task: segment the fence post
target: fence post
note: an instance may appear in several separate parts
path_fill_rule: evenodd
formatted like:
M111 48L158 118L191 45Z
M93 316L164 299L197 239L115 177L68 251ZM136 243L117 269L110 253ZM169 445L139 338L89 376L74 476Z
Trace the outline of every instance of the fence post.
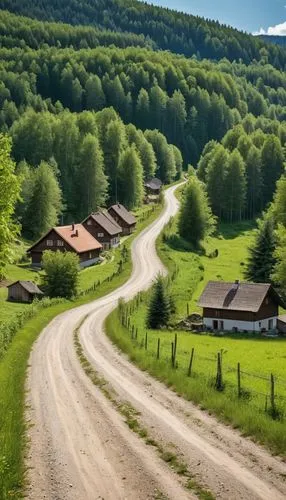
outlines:
M190 359L188 371L188 377L192 376L191 375L192 369L193 360L194 356L194 348L192 348Z
M271 384L269 385L271 385L270 389L271 388L270 396L271 410L272 416L276 415L275 414L275 386L274 377L272 373L271 375L271 381L270 379Z
M174 366L174 342L171 342L171 362L173 368Z
M158 338L157 345L157 360L161 359L160 358L160 338Z
M145 350L147 350L148 346L148 333L146 330L145 337Z
M222 372L221 355L221 353L218 353L217 356L217 373L215 386L218 391L220 391L223 389Z
M176 365L176 361L177 347L177 334L175 334L174 344L173 357L173 366L175 369Z
M237 375L238 391L238 396L240 399L241 395L241 378L240 363L238 363L237 366Z

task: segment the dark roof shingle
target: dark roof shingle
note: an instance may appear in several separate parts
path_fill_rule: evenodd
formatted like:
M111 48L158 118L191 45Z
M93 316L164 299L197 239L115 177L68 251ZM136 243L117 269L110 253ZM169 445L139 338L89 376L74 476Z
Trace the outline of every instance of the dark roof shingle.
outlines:
M203 308L220 309L226 309L236 311L241 311L258 312L267 294L271 292L277 303L283 307L284 305L282 300L273 288L271 284L254 283L236 282L238 283L230 282L210 281L206 286L198 302L198 305Z
M124 221L128 224L131 225L135 224L136 223L136 219L134 215L130 212L121 204L115 204L110 207L109 210L113 209L116 214Z

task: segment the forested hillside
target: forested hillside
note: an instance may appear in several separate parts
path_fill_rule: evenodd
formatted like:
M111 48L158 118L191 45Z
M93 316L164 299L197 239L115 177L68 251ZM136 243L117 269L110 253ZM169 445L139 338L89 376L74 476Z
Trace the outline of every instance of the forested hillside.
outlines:
M285 47L286 45L286 36L282 36L266 35L259 35L259 38L263 41L268 43L272 43Z
M212 21L163 8L150 5L134 0L60 0L52 0L48 2L41 0L2 0L1 7L15 13L47 21L60 21L74 25L93 25L98 27L115 31L129 31L150 38L161 49L183 54L187 56L195 55L200 58L220 59L225 57L231 61L240 59L246 63L264 58L266 52L272 65L284 70L286 62L286 52L276 45L266 45L259 39Z

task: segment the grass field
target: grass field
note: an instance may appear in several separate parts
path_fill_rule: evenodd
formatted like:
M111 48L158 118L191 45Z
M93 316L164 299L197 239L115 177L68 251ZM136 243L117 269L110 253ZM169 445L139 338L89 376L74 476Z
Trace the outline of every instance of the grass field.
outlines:
M32 345L43 328L57 315L67 310L107 294L124 283L129 277L133 267L130 258L123 268L122 272L114 277L112 281L105 281L91 293L72 301L66 301L43 310L26 323L17 333L4 357L0 362L0 492L0 498L4 500L11 498L23 498L23 487L25 479L24 459L25 447L27 436L27 425L24 414L25 406L25 383L27 366ZM136 235L140 232L156 218L161 210L161 206L156 206L154 212L150 212L150 207L139 213L138 222L136 233L126 240L126 247L130 248L132 242ZM99 269L95 267L92 271ZM115 264L115 259L111 261Z
M245 434L268 446L274 452L286 455L286 339L268 339L227 336L221 337L183 332L174 330L148 331L148 350L144 348L146 331L145 321L148 298L147 293L143 298L143 302L130 315L130 330L123 326L117 310L107 319L107 331L111 338L135 362L142 368L164 382L186 398L215 414L224 421L238 428ZM190 312L198 310L197 299L208 280L213 279L234 280L243 278L243 270L247 255L247 248L252 241L254 224L250 222L230 226L220 226L220 235L209 239L205 246L205 254L198 255L192 252L172 248L161 234L157 244L158 252L171 274L177 269L176 277L170 284L170 289L176 301L177 311L173 319L174 323L186 316L188 303ZM275 406L278 418L274 420L270 414L270 374L274 374L275 388ZM223 391L216 391L215 386L218 353L222 354ZM171 367L171 345L176 332L178 339L176 369ZM237 363L241 365L241 390L238 398ZM191 377L187 377L191 353L194 347L194 353ZM131 339L131 325L139 331L137 340ZM218 258L210 258L206 256L216 249L220 252ZM158 338L160 338L160 360L156 359ZM166 234L174 230L175 220L166 230Z

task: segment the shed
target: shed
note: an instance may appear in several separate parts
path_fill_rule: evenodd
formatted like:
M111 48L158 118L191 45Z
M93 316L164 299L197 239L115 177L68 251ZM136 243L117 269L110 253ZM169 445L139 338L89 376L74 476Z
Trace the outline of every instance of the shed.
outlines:
M19 302L30 303L36 298L40 298L45 294L41 291L36 284L30 281L26 281L18 280L8 286L8 300L10 301Z
M152 179L147 179L145 183L145 187L147 194L155 195L159 195L163 185L161 180L157 178L150 178Z

